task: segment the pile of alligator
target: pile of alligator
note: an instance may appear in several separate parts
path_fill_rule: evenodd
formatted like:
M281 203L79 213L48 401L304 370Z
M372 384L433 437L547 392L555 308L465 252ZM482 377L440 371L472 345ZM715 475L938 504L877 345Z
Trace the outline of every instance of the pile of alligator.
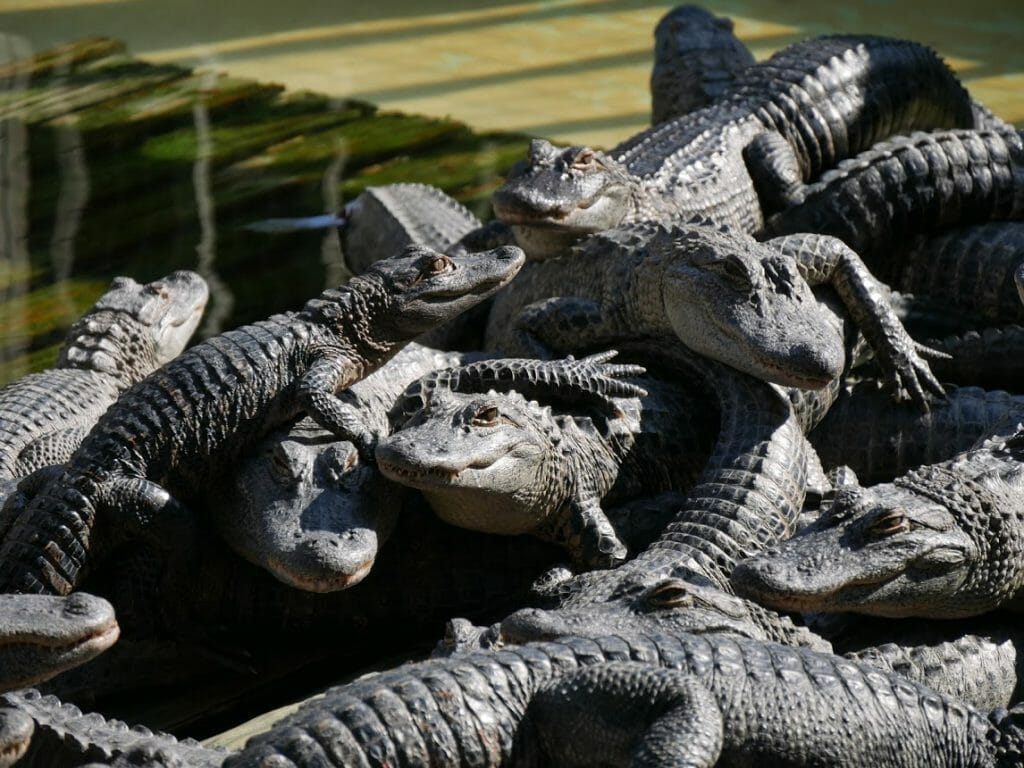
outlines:
M0 389L0 686L0 765L238 766L1022 766L1024 729L1015 601L1024 588L1024 329L1024 137L973 99L934 51L914 42L854 34L806 39L756 63L726 20L684 5L658 23L651 88L654 125L607 151L536 140L493 198L494 221L484 224L438 189L415 183L371 188L345 208L340 232L354 277L297 308L186 346L208 299L203 279L182 271L145 285L123 277L72 327L56 366ZM318 653L377 671L328 688L232 753L82 710L140 686L167 692L225 670L240 677L292 670Z

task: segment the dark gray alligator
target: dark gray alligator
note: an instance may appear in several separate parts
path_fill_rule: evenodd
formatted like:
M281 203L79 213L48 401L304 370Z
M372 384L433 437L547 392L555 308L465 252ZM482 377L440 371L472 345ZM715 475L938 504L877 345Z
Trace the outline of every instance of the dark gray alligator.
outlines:
M357 438L358 446L327 431L307 417L267 436L237 468L228 481L218 485L206 504L222 537L239 554L294 587L315 591L331 591L355 585L368 573L380 548L392 531L400 504L400 492L395 485L380 478L368 462L378 441L390 433L389 411L408 385L431 370L461 364L467 355L443 352L411 342L379 369L338 394L338 407L348 411L349 433Z
M118 639L119 631L112 606L106 600L84 593L77 593L64 597L41 595L0 595L0 691L34 685L93 658L111 646Z
M668 227L648 222L621 227L590 237L569 255L529 263L516 280L496 297L489 318L485 346L512 354L542 357L616 345L620 339L647 333L675 333L687 347L752 375L788 386L817 389L837 378L846 360L843 329L810 289L812 285L832 288L876 353L894 391L905 392L923 406L927 390L940 395L942 390L919 354L927 351L909 338L878 285L853 251L836 239L809 234L794 235L759 244L749 236L707 226L706 221Z
M227 752L223 750L204 747L190 739L178 740L166 733L157 733L138 725L132 726L117 720L108 720L97 714L83 714L79 708L30 689L0 695L0 717L7 717L2 722L30 723L31 738L18 765L27 768L57 768L63 766L78 766L88 763L159 768L214 768L221 765Z
M968 617L1003 606L1013 608L1024 579L1024 497L1023 432L992 438L950 460L912 470L889 483L861 488L852 477L838 488L819 519L795 537L737 565L730 577L737 592L767 605L786 610L809 611L851 611L881 616Z
M0 389L0 481L23 477L42 467L66 462L90 428L123 391L180 353L196 328L209 295L205 281L195 272L179 271L144 286L127 277L115 277L108 291L71 327L54 369L28 375Z
M947 130L892 138L845 162L796 194L799 203L769 218L762 231L763 236L810 231L838 236L855 250L878 278L895 286L908 261L890 258L893 251L909 244L913 236L942 228L1024 218L1024 143L1019 132L1012 130ZM992 279L994 285L1001 283L1001 276Z
M500 391L495 391L497 375L481 376L486 384L460 381L471 378L465 371L439 372L417 387L429 389L423 406L376 447L377 464L384 476L421 491L442 520L462 527L506 535L527 532L568 548L575 563L588 567L609 567L624 561L628 548L614 522L616 505L636 506L641 497L668 494L692 486L708 456L715 414L680 387L642 375L643 368L605 364L610 354L575 361L504 360L474 365L479 370L489 366L532 368L543 385L528 387L526 396L508 388L521 389L514 371ZM632 376L618 398L610 399L611 413L589 409L581 396L574 404L575 380L607 378L609 391L619 376ZM644 511L657 521L646 528L656 531L668 512L658 515L652 502ZM554 396L563 404L548 405Z
M947 229L933 235L922 235L912 238L902 253L891 254L878 266L885 271L887 280L894 289L919 296L923 295L947 308L954 307L968 311L977 317L981 324L994 326L1009 323L1024 323L1024 310L1013 277L1015 271L1024 261L1024 221L999 221L988 223Z
M549 610L532 608L518 610L490 629L473 628L466 622L453 622L449 627L444 653L451 654L479 648L554 639L565 636L598 637L608 634L707 633L726 634L832 652L830 641L749 600L725 592L692 573L685 578L653 576L647 588L620 589L604 602ZM1018 695L1020 633L1005 627L949 627L952 622L928 622L928 626L894 627L892 620L874 632L845 632L835 637L849 651L844 655L899 674L983 709L1009 705Z
M536 728L553 727L563 740L587 750L589 729L571 729L575 713L605 726L594 747L608 757L643 740L647 724L625 719L634 705L651 710L650 697L673 687L653 685L644 696L631 689L620 691L600 679L604 662L638 662L632 669L642 678L667 675L694 695L690 708L670 716L674 738L689 745L715 741L721 748L693 765L738 764L861 766L1018 766L1024 754L1024 736L1014 718L1001 711L985 714L896 675L828 654L741 638L682 634L567 638L409 665L329 690L248 743L245 748L225 761L225 768L315 765L472 767L531 764L541 743ZM553 695L561 701L546 717L533 715ZM627 764L601 759L589 751L582 764ZM583 697L572 697L571 688L589 689ZM579 707L560 706L570 697Z
M655 28L654 64L650 80L652 104L652 124L656 125L707 106L725 94L734 84L738 74L755 62L753 55L733 33L733 22L725 17L717 17L696 5L680 5L665 14Z
M973 446L981 439L1024 422L1024 397L999 390L990 391L974 387L947 387L947 399L933 404L929 412L924 413L908 404L893 404L878 381L867 379L845 388L819 424L809 432L808 436L826 469L849 465L863 484L886 482L915 467L947 460Z
M216 336L193 348L133 387L104 415L60 475L25 506L0 548L0 584L5 591L68 593L79 581L84 563L101 556L94 549L110 546L133 529L159 543L170 537L191 535L191 517L185 508L267 432L303 411L343 438L350 425L335 393L381 366L410 339L490 295L513 277L523 263L523 252L512 247L464 257L450 257L426 248L411 248L400 255L378 262L365 274L308 302L301 312L284 314Z
M930 49L915 43L870 36L832 36L798 42L744 71L731 91L709 107L643 131L605 153L581 145L560 150L543 140L532 141L527 162L493 195L495 216L514 228L517 241L532 258L559 252L580 236L638 220L685 221L697 213L750 234L762 228L764 218L760 193L769 208L783 205L802 183L891 135L919 129L968 128L976 125L971 100L950 70Z

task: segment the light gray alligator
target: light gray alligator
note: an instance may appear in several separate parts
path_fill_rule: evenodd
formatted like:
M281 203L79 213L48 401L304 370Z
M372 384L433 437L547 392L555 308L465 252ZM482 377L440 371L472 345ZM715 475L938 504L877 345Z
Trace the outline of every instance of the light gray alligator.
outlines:
M620 339L654 333L675 333L687 348L766 380L792 387L821 388L839 376L846 360L844 335L811 290L812 285L832 288L878 357L891 388L925 406L927 390L941 396L942 390L920 355L928 351L909 338L886 299L883 289L869 274L855 253L837 239L804 233L757 244L750 236L713 228L703 221L669 227L650 222L621 227L590 237L571 255L529 263L516 280L496 297L490 315L485 346L510 354L543 357L617 345Z
M341 230L342 248L348 266L352 272L358 274L364 271L383 254L393 254L410 245L420 245L446 251L470 232L481 227L481 223L475 215L437 187L414 182L368 187L343 210Z
M127 277L115 277L108 291L71 327L54 368L24 377L0 389L0 481L21 478L45 466L64 463L78 446L82 438L122 392L180 353L198 325L209 294L205 281L195 272L179 271L144 286Z
M605 153L580 145L561 150L542 140L532 141L527 162L492 197L496 217L514 228L517 241L532 259L560 253L581 236L626 223L653 219L672 224L700 214L749 234L761 229L765 216L761 203L770 210L785 205L802 185L831 167L895 133L944 128L970 128L976 124L971 99L946 65L929 49L916 43L869 36L833 36L802 41L743 71L732 91L708 107L643 131Z
M411 664L332 689L249 741L245 748L225 761L225 768L245 766L358 765L376 768L421 765L464 768L518 764L564 764L560 753L534 758L552 738L541 738L537 728L551 728L583 753L582 764L626 765L633 745L649 743L646 720L637 724L631 713L635 707L664 713L672 732L670 743L688 750L705 743L718 746L690 765L739 764L862 766L1017 766L1024 755L1024 736L1015 718L1000 709L988 715L900 677L854 661L808 650L724 635L610 635L595 639L569 638ZM608 661L637 662L631 669L642 681L654 677L656 683L639 694L631 684L621 691L601 679ZM688 706L673 697L663 709L650 703L660 693L669 694L677 683L692 695ZM674 751L668 762L639 764L686 765ZM553 695L556 711L536 712ZM656 684L663 675L671 675L672 685Z
M612 521L616 505L636 506L642 497L666 494L671 503L679 500L674 492L693 485L709 453L714 413L704 409L683 388L642 375L642 367L604 364L614 352L579 360L504 360L475 364L476 376L467 371L440 371L417 388L427 390L423 406L376 447L377 464L384 476L421 491L442 520L462 527L506 535L528 532L568 548L574 562L585 567L609 567L624 561L628 548ZM610 391L622 376L633 377L619 385L621 396L610 400L610 413L589 408L574 382L605 378ZM502 366L512 371L496 392L498 371L486 375L483 368ZM527 387L527 396L508 388L525 389L515 381L525 379L527 369L541 384ZM646 504L645 514L664 522L669 510L658 516L653 502ZM552 397L561 402L561 407L551 408ZM657 522L646 527L657 531Z
M814 612L847 611L894 617L915 616L950 618L977 615L1002 606L1013 609L1024 580L1024 467L1021 463L1024 434L1019 431L1008 437L994 437L950 460L912 470L889 483L861 488L850 474L818 519L795 537L737 565L731 577L736 592L778 609Z
M349 411L349 431L357 440L358 446L327 431L307 417L266 437L232 474L230 481L219 484L206 504L222 537L239 554L294 587L314 591L331 591L354 586L369 573L378 552L393 529L401 502L399 488L379 476L370 462L376 443L391 432L388 414L397 399L411 382L433 370L463 363L467 355L442 352L411 342L378 370L338 394L338 407Z
M679 5L660 18L655 30L654 64L650 80L652 104L652 124L656 125L707 106L721 97L734 85L738 74L756 62L753 55L733 33L733 22L725 17L717 17L696 5Z
M112 606L105 600L85 593L76 593L65 597L30 595L0 594L0 691L34 685L93 658L111 646L118 639L119 629Z
M0 583L4 591L66 594L80 582L82 566L104 556L117 541L132 535L149 536L157 546L166 546L175 536L192 537L194 521L186 507L268 431L304 411L339 436L347 437L349 422L334 393L378 368L414 337L483 299L511 280L523 263L523 252L511 247L465 257L450 257L426 248L411 248L400 255L378 262L365 274L308 302L301 312L283 314L221 334L197 345L129 390L100 420L61 474L26 505L0 547ZM105 522L94 530L96 518Z

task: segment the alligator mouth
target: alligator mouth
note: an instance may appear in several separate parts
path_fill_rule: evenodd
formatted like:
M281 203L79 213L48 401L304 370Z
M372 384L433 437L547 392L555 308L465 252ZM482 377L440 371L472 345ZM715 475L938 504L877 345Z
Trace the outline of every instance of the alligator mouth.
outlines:
M412 469L396 464L378 459L377 461L378 469L384 474L400 482L410 484L449 484L459 477L461 470L430 467Z
M375 558L370 558L362 563L349 573L334 572L327 576L316 577L297 574L288 568L287 564L275 559L268 560L266 567L278 580L288 585L308 592L319 593L326 593L340 591L354 586L363 580L370 572L375 562Z

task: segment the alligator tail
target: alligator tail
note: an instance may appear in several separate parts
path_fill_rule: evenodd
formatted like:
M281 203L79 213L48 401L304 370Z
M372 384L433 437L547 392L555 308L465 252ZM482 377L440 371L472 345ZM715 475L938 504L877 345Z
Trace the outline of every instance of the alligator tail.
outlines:
M892 246L915 234L957 224L963 225L1003 219L1018 219L1024 217L1024 142L1016 131L951 130L932 133L918 133L884 142L824 174L819 182L807 187L803 202L768 219L762 234L769 236L811 231L839 237L862 256L872 273L884 279L888 271L882 259Z
M67 595L78 583L87 552L96 509L90 500L96 484L85 478L71 478L65 474L53 482L24 509L13 522L0 548L0 591L7 592Z
M970 96L947 65L931 48L913 42L881 37L836 35L810 40L787 47L767 61L745 73L751 89L767 89L774 94L758 115L765 125L775 125L793 147L805 179L815 178L825 169L833 167L838 160L864 150L891 135L921 130L975 127L977 122ZM807 72L807 60L822 60L822 48L829 59L813 72ZM769 82L785 81L786 87L768 87Z

